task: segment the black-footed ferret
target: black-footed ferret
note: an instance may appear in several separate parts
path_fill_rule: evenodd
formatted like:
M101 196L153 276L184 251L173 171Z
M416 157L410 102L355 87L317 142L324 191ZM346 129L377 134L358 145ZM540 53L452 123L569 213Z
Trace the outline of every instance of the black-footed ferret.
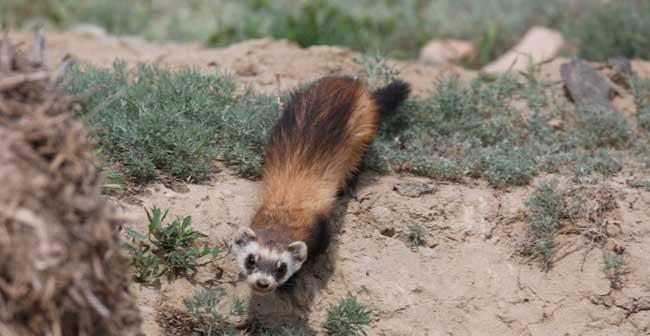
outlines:
M240 268L254 292L262 294L271 292L286 282L303 264L309 255L318 254L326 248L328 241L327 219L337 199L339 192L344 189L349 178L357 169L363 156L372 142L383 115L396 109L410 94L410 85L399 80L375 91L369 90L360 80L344 77L324 77L293 93L270 137L266 150L260 204L252 219L250 226L240 228L232 248Z

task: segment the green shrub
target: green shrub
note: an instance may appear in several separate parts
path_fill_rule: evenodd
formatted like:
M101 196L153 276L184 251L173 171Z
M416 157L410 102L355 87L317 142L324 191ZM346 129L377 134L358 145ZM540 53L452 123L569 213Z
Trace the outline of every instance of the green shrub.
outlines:
M235 83L228 75L202 74L195 70L188 69L177 71L143 65L139 66L132 80L128 75L125 62L116 62L111 69L90 67L78 68L71 73L68 89L73 94L86 95L85 104L80 113L98 132L103 151L115 161L123 163L127 173L138 181L145 182L158 178L160 172L188 181L204 181L213 169L213 161L220 154L228 164L245 176L258 176L261 170L261 153L268 132L277 116L277 106L272 97L252 93L250 90L242 96L235 95Z
M219 259L220 249L216 247L209 247L208 243L199 244L198 240L207 236L191 228L191 217L177 218L169 224L163 223L168 212L154 207L151 212L147 211L147 215L149 222L147 236L127 227L126 231L131 240L126 246L132 257L132 264L136 270L135 280L139 282L145 282L151 279L167 274L173 277L180 275L191 276L197 272L197 267L210 263ZM209 260L201 260L207 256Z
M577 42L580 56L593 61L606 61L609 57L622 56L629 58L641 58L650 59L650 37L647 32L650 31L650 5L647 1L617 0L602 6L596 7L574 23L569 25L565 33Z

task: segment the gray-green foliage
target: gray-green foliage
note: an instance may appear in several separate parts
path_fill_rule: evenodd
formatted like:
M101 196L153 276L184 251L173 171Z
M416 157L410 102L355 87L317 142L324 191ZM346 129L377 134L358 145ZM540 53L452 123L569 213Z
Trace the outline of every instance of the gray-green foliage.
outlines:
M396 112L387 116L368 157L368 166L379 171L397 170L442 179L458 181L465 177L484 177L494 186L526 185L539 171L560 172L566 169L573 170L579 181L595 172L606 176L620 171L620 164L601 148L627 148L632 141L632 130L620 113L606 109L576 109L576 126L568 125L564 132L553 129L548 123L558 105L544 90L547 85L531 77L521 84L511 75L487 77L481 76L467 84L461 83L458 77L447 77L440 80L434 92L425 98L411 98ZM86 96L85 103L79 113L96 131L102 146L102 153L123 166L128 175L140 181L149 181L165 174L184 180L203 181L212 170L214 159L219 157L243 176L258 177L263 164L262 153L269 133L278 115L276 99L269 95L261 95L250 89L237 93L233 79L226 74L204 74L189 69L177 71L141 65L130 76L124 63L116 62L112 68L78 67L71 74L67 89L72 93ZM368 81L379 87L397 78L400 74L378 56L368 56L359 60ZM637 103L642 108L648 106L644 81L632 82ZM515 101L528 101L533 114L527 116Z
M622 169L621 165L607 150L599 149L594 152L586 153L575 159L575 162L573 167L575 182L589 182L595 173L599 174L603 177L608 177L618 172Z
M222 302L226 296L224 288L217 288L215 289L200 289L195 292L193 296L189 297L183 299L186 313L195 318L198 322L193 331L193 335L200 336L216 336L235 335L237 330L233 325L232 318L244 315L246 311L246 306L242 300L237 297L233 297L229 309L225 310Z
M571 24L567 25L566 33L577 43L580 56L593 61L606 61L609 57L622 56L630 58L650 58L650 35L646 32L650 31L650 2L644 0L640 1L634 0L617 0L600 7L596 7Z
M623 276L625 272L624 268L625 266L625 260L622 254L606 252L604 256L604 269L607 276L610 281L610 287L614 289L621 289L623 286Z
M628 83L634 96L637 113L636 114L638 127L645 131L646 133L650 133L650 79L629 78Z
M375 145L372 165L379 168L388 166L400 170L413 172L417 174L446 179L457 180L466 175L479 177L484 176L495 186L526 184L534 174L537 162L535 156L538 149L530 145L532 127L524 122L519 111L513 107L512 102L518 92L518 85L511 76L503 76L490 83L476 79L468 86L461 84L457 77L450 77L440 80L434 93L429 98L409 100L397 114L388 118Z
M424 237L426 233L426 228L420 224L415 223L408 226L408 239L413 247L418 247L424 244Z
M327 330L328 335L337 336L356 336L365 335L365 328L371 323L371 312L364 307L355 297L349 296L330 306L327 311L327 317L325 322L323 322L322 327Z
M612 147L624 147L631 138L632 133L628 123L617 111L607 107L596 106L587 108L577 108L576 111L580 128L579 139L582 145L588 148L593 148L609 146Z
M552 264L553 255L554 239L555 235L561 224L560 222L564 214L564 204L562 195L555 184L543 182L539 184L535 191L525 202L525 204L529 211L529 223L533 237L533 251L541 257L542 261L542 266L544 270L549 270Z
M362 67L362 72L364 75L366 81L374 88L379 88L391 83L400 77L400 71L390 66L385 58L378 54L364 54L353 61Z
M103 151L116 161L123 163L129 175L140 181L149 181L157 178L160 172L188 181L203 181L213 169L213 160L220 155L244 176L257 176L261 169L260 153L266 140L266 134L277 117L277 107L272 97L256 94L249 90L242 95L236 95L234 79L225 74L203 74L191 69L176 71L145 65L139 66L133 76L129 76L124 62L116 62L110 69L93 67L79 68L70 73L69 92L87 97L79 114L97 130Z

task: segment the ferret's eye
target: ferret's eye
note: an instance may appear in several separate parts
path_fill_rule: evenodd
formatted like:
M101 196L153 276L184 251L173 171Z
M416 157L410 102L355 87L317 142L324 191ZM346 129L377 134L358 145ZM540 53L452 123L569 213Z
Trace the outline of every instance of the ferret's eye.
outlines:
M247 257L245 265L248 270L252 269L255 265L255 257L253 254L249 254Z
M277 271L277 275L280 276L280 277L285 275L287 271L287 265L285 263L281 263L278 267Z

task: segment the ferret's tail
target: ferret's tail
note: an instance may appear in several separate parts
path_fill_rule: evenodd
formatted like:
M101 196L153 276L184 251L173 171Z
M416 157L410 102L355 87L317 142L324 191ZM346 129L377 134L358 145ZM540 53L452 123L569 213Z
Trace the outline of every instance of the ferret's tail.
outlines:
M376 90L371 94L379 106L381 116L384 117L392 113L407 99L411 91L411 85L401 80L397 80L383 87Z

